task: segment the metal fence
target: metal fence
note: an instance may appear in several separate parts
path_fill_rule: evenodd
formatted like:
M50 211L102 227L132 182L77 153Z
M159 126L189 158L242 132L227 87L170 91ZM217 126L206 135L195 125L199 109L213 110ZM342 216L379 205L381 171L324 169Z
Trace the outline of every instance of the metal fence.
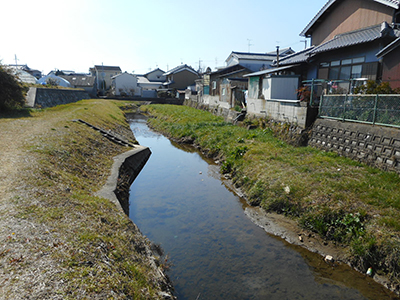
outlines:
M320 117L365 123L381 125L386 125L396 127L400 127L400 95L321 95L319 114Z

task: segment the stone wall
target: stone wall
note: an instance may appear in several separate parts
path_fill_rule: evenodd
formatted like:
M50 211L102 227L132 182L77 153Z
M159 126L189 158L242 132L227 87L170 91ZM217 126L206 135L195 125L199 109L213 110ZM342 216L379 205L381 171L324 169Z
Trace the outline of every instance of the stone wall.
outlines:
M26 99L27 106L34 108L42 108L51 107L63 104L73 103L85 99L90 99L89 95L86 91L82 90L64 89L59 89L41 88L31 87L28 92Z
M348 122L326 119L317 119L312 128L308 145L329 151L333 151L339 154L379 168L384 170L400 172L400 129L388 127Z

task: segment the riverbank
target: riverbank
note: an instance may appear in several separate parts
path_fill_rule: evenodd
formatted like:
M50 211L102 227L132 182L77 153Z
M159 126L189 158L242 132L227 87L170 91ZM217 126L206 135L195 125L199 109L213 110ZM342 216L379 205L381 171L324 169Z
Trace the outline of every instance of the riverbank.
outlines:
M261 223L291 223L283 231L292 232L292 236L281 236L316 252L321 244L320 253L332 255L334 260L344 262L365 274L368 268L372 266L374 279L381 282L389 289L398 293L399 289L399 258L398 254L399 232L395 219L399 214L399 202L400 180L397 174L381 171L333 154L306 147L299 148L291 146L274 137L273 131L267 127L250 130L224 123L222 119L205 112L186 107L148 106L141 108L151 115L150 125L177 141L194 144L206 154L219 162L221 169L232 181L235 188L241 190L251 204L262 208L259 213L253 216L254 221L259 219ZM275 212L279 218L269 221L265 217L264 212ZM384 283L381 278L387 278ZM280 219L283 214L285 218Z
M120 207L105 197L95 195L106 183L116 156L126 152L129 148L113 142L100 132L73 120L80 119L132 143L136 142L118 102L101 100L87 100L43 110L27 110L11 114L0 113L1 140L0 150L0 236L2 243L0 250L0 299L32 298L37 299L165 299L169 288L156 259L152 255L150 241L143 237L136 225L128 218Z

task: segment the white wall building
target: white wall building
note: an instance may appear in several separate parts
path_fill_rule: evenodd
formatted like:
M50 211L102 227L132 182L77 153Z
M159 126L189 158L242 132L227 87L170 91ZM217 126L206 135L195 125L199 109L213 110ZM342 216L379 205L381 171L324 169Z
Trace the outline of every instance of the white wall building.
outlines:
M112 88L116 96L140 96L141 94L140 87L139 89L138 84L137 75L131 74L125 72L112 77Z

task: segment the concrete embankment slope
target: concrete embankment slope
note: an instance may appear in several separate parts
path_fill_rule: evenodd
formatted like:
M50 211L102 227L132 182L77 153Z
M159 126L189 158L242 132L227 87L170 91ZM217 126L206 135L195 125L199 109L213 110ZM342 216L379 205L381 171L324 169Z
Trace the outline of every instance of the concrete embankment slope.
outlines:
M112 167L111 174L108 179L107 182L101 190L97 192L97 195L108 199L115 203L116 205L121 207L126 214L129 215L129 188L146 163L151 154L151 152L149 148L141 146L135 146L135 149L129 151L114 157L114 163Z

